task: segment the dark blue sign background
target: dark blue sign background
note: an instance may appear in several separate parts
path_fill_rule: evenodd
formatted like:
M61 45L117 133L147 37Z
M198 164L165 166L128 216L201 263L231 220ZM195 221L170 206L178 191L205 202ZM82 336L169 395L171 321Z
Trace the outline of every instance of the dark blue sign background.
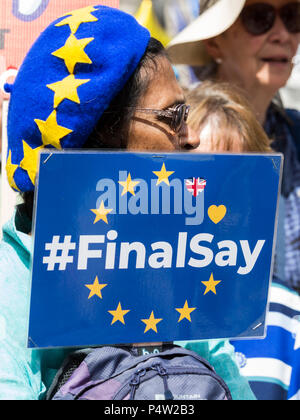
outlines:
M221 338L255 337L264 335L278 194L281 170L281 155L223 155L169 154L161 155L125 153L56 152L52 154L42 152L37 194L31 304L28 346L36 347L76 346ZM157 206L151 193L161 186L170 190L170 198L177 191L183 202L174 204L172 197L169 214L156 214ZM205 190L195 198L186 188L185 180L193 177L207 180ZM131 184L133 194L118 182L126 181L128 173L135 184ZM198 218L190 212L193 208L202 213ZM163 181L163 167L170 172ZM92 210L100 209L100 220ZM131 246L140 250L127 253ZM250 262L251 253L254 263L252 269Z

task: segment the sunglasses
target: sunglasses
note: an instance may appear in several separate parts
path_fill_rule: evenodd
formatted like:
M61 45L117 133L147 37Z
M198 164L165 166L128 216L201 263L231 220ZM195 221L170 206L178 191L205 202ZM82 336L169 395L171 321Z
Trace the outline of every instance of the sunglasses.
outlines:
M245 7L242 11L240 17L246 31L252 35L257 36L267 33L275 24L276 16L279 15L284 25L289 33L300 33L300 2L291 2L277 9L273 6L267 3L256 3Z
M190 106L185 104L178 104L174 108L170 108L165 110L158 110L146 108L136 108L136 111L151 114L155 114L159 120L167 123L174 132L179 133L182 128L183 124L187 122L188 117L190 109Z

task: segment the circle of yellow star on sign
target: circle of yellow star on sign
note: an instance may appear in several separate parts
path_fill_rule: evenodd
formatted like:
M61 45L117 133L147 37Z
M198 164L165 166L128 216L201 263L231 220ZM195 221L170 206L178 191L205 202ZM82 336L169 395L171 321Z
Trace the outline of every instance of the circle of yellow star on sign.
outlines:
M101 291L108 285L106 284L99 284L98 276L96 276L96 277L93 284L85 285L90 291L90 293L88 299L96 295L97 296L101 299L103 298L102 295Z
M118 321L125 325L124 317L126 314L130 312L130 310L122 310L122 307L120 301L117 308L114 312L113 310L109 311L108 311L113 317L113 319L111 325Z
M106 209L104 205L104 204L103 200L100 205L99 209L93 209L89 210L96 214L96 217L94 221L94 224L101 220L108 224L107 215L113 211L113 209Z
M192 323L190 314L198 308L189 308L187 300L186 301L183 308L176 308L176 311L180 313L180 317L178 321L178 323L182 321L184 319L186 319Z
M95 22L99 20L94 16L90 13L97 10L92 6L87 6L89 7L82 8L74 11L63 16L65 16L70 15L55 25L57 27L63 26L68 24L73 34L76 32L82 22L83 23Z
M119 183L123 188L123 190L121 196L125 195L128 191L129 192L134 196L135 196L135 192L134 189L139 183L140 185L140 181L132 181L131 175L129 172L129 174L126 181L119 181Z
M154 311L153 310L149 318L150 319L142 319L141 321L146 324L146 327L144 333L149 332L147 331L152 330L157 333L157 324L163 320L161 319L155 319L154 315Z
M163 182L167 184L168 185L170 185L169 181L169 177L173 174L174 174L174 171L167 171L165 165L165 163L164 162L160 171L153 171L153 172L158 178L156 186Z
M215 281L212 273L210 277L209 281L202 281L202 282L206 287L206 291L205 289L204 295L205 295L210 292L214 293L216 296L216 286L222 281Z

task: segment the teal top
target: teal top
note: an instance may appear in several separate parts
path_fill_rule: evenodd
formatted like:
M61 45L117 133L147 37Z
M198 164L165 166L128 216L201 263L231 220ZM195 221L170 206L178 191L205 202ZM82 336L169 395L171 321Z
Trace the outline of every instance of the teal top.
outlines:
M0 400L35 400L42 399L56 372L66 355L66 351L60 350L30 350L26 348L27 342L27 333L29 314L30 288L30 270L32 243L32 237L17 230L15 224L15 216L3 227L3 237L0 247L0 362Z
M32 237L16 229L15 216L3 227L3 239L0 245L0 367L0 400L36 400L45 398L45 394L62 362L70 350L55 349L47 350L32 350L26 348L29 313L30 289L30 269L32 250ZM234 400L251 400L255 398L246 379L240 373L234 358L234 352L232 346L226 341L212 340L208 342L180 343L195 351L209 362L228 385Z

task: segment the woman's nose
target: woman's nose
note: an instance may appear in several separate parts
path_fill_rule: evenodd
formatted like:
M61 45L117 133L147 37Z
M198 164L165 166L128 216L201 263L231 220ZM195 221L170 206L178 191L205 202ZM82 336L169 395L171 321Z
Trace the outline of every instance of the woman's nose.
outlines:
M181 139L180 145L181 149L187 150L193 150L199 147L200 143L200 140L198 135L197 134L191 127L187 126L186 125L186 130L185 135Z
M270 38L271 41L278 43L283 43L287 41L290 37L290 33L289 32L285 26L282 20L278 15L271 31Z

